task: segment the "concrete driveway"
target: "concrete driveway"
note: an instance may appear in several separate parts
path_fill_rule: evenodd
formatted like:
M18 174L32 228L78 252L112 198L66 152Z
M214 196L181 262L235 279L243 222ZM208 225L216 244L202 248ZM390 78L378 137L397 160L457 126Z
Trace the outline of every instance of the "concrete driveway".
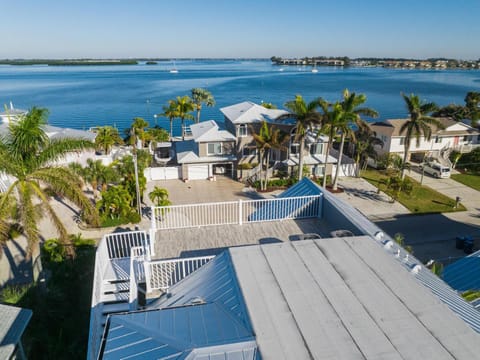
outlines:
M444 179L438 179L424 173L423 180L423 184L453 199L455 199L458 195L461 199L461 203L466 207L468 211L480 211L480 192L456 181L450 178ZM416 166L412 166L412 170L406 173L409 176L420 182L422 177L420 169Z

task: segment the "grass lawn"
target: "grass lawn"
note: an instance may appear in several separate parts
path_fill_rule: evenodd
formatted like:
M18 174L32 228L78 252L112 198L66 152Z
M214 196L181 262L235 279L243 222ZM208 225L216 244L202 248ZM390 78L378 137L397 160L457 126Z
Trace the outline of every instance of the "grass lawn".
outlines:
M480 174L478 173L468 173L466 174L455 174L451 175L451 179L452 178L456 181L461 183L474 189L480 191Z
M456 209L452 209L456 201L426 186L421 186L420 183L410 178L413 186L413 190L410 194L400 193L398 201L413 213L423 214L428 213L438 213L458 211L465 211L466 209L462 204ZM392 195L392 191L386 189L385 181L389 176L384 173L384 172L376 170L366 170L361 172L361 176L369 182L390 196Z

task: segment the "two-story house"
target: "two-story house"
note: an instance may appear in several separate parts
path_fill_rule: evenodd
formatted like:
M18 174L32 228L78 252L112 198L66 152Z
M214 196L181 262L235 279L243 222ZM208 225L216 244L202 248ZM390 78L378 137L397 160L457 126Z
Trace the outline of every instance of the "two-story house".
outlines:
M289 174L293 174L298 166L300 144L295 141L295 123L294 119L288 117L289 112L286 110L274 109L269 109L249 101L240 103L219 109L224 115L226 129L236 136L236 155L238 159L238 164L258 164L258 156L256 143L252 135L252 131L258 131L263 121L274 125L282 131L286 133L290 134L290 140L286 145L284 150L273 150L270 161L273 163L281 164ZM307 136L304 157L304 164L312 175L322 176L326 170L327 174L332 174L333 166L337 161L333 156L326 156L326 145L328 141L328 136L318 136L312 132Z
M410 146L410 156L412 159L423 160L424 156L432 156L436 157L440 156L447 151L456 150L462 152L468 152L480 144L480 132L476 129L464 123L456 121L450 118L438 118L439 122L443 125L441 129L431 124L432 132L430 140L422 136L418 145L416 139L412 139ZM383 147L376 149L379 154L395 153L403 157L405 149L405 133L400 131L402 127L409 119L390 119L382 122L376 122L371 125L371 129L375 132L377 137L383 141Z
M191 125L192 140L175 142L176 161L181 167L181 178L184 180L211 179L218 174L224 174L232 176L234 169L234 165L237 159L235 155L235 146L236 138L229 132L225 130L220 130L215 121L211 120Z

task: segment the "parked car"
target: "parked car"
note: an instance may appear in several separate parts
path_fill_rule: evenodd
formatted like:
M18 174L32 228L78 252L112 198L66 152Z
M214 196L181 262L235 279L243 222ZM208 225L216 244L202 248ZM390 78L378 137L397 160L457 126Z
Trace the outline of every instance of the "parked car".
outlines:
M438 163L434 162L426 162L419 165L420 169L423 169L424 172L436 178L449 178L451 174L450 167L442 165Z

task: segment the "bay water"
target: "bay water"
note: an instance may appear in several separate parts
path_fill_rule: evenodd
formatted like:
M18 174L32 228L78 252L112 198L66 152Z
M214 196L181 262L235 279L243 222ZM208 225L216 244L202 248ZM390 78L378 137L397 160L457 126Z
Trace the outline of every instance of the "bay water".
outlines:
M368 100L366 105L377 110L380 114L379 120L406 117L407 112L400 92L418 94L422 99L433 101L442 106L451 103L464 104L463 99L468 91L480 91L480 70L443 70L319 67L317 73L311 73L311 67L283 66L272 65L269 60L177 60L175 66L179 73L170 73L174 63L163 61L155 65L140 63L136 65L89 66L0 66L0 105L9 104L11 100L16 107L26 109L33 106L46 107L50 110L49 121L51 125L81 129L87 129L94 126L113 125L122 130L129 127L134 117L143 117L152 125L158 125L168 129L168 119L153 116L162 112L162 106L177 96L189 95L192 88L199 87L207 88L216 98L216 106L212 108L204 107L201 113L202 121L211 119L223 124L223 116L219 109L243 101L270 102L281 108L285 102L300 94L307 100L322 97L332 102L340 99L344 89L367 95ZM179 134L180 121L176 121L174 133Z

